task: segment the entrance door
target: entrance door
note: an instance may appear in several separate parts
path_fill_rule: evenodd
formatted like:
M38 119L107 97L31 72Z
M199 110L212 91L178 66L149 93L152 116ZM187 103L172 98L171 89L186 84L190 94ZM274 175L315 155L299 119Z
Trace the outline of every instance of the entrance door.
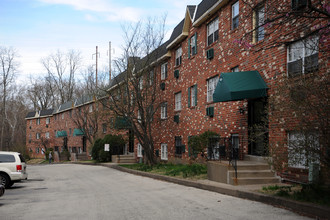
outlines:
M83 136L82 138L83 152L86 152L86 136Z
M268 128L267 105L267 99L265 98L259 98L261 99L256 99L248 101L248 115L249 137L249 144L248 153L251 155L263 156L267 156L268 154Z

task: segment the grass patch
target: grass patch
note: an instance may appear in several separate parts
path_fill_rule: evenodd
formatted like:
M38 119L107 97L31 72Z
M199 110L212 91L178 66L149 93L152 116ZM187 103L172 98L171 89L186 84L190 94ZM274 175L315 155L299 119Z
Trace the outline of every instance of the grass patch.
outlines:
M206 178L207 170L207 166L202 164L193 164L189 165L179 164L174 164L168 163L170 164L157 164L153 166L151 166L143 164L121 165L119 166L125 167L127 168L141 171L154 173L163 175L172 176L183 178L200 179L204 179Z
M321 205L330 206L330 188L328 187L316 185L294 185L286 186L273 185L265 187L262 188L262 192L273 195L287 198L295 200L304 202L308 202Z

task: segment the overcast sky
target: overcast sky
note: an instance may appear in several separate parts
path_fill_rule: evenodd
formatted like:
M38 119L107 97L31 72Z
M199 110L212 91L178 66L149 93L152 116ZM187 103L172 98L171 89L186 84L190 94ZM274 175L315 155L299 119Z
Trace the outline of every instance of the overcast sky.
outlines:
M112 57L120 56L120 50L122 43L122 33L121 25L130 22L136 22L142 19L167 14L166 30L168 38L173 29L184 17L187 5L197 5L202 0L126 0L122 1L108 0L0 0L0 46L13 47L18 50L20 66L19 71L19 81L24 81L28 75L32 75L41 74L45 72L40 62L41 58L55 52L59 49L63 51L70 49L80 50L82 53L85 66L95 62L95 55L93 60L92 54L95 53L95 47L98 46L100 54L100 67L107 65L108 61L107 53L108 49L109 41L112 41Z

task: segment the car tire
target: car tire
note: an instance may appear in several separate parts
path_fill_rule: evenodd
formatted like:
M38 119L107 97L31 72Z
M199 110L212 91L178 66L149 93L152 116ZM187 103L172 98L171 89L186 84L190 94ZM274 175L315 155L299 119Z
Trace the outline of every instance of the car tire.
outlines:
M5 188L9 188L12 184L9 177L5 174L1 173L0 174L0 184L2 184Z

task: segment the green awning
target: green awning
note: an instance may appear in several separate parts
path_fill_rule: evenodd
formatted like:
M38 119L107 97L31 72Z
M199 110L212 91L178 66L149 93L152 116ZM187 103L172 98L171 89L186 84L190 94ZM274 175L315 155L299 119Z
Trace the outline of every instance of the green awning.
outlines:
M56 137L67 137L67 132L65 131L58 131L57 130Z
M247 71L243 72L236 72L222 73L220 76L219 81L214 92L213 97L213 102L219 102L234 101L246 99L258 98L267 96L267 90L268 88L265 82L260 75L258 71Z
M73 134L73 136L83 136L85 134L83 129L79 129L75 128Z

